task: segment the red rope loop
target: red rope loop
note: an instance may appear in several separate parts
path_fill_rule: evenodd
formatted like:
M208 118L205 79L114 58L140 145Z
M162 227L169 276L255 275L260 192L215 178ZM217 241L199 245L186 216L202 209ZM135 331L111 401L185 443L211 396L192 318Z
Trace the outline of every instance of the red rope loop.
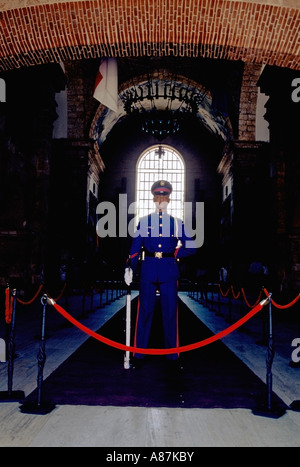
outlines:
M239 297L241 292L239 291L236 295L234 291L233 285L232 284L230 288L231 288L232 295L234 299L238 299Z
M230 288L228 288L227 292L223 292L221 287L219 283L218 286L221 294L223 297L227 297L227 296L229 292Z
M56 310L70 322L87 334L99 341L110 346L117 348L124 351L130 351L134 353L138 353L158 355L164 355L184 352L200 348L223 338L238 328L260 311L270 300L267 298L260 302L256 307L251 310L244 316L232 325L220 332L210 337L198 342L192 344L174 348L164 349L147 349L130 346L111 340L93 331L79 322L52 299L47 300Z
M26 301L24 301L19 298L17 298L18 303L22 304L23 305L29 305L31 304L37 299L41 292L44 286L45 285L41 284L38 289L34 296L30 300ZM66 287L66 283L65 283L60 293L55 299L55 301L58 301L62 296L64 292Z
M291 307L298 302L299 298L300 298L300 294L297 295L291 302L285 305L281 305L276 303L272 298L271 300L272 304L277 308L281 309L285 309ZM270 296L269 291L268 293L267 289L264 289L264 291L268 298Z
M57 297L57 298L54 299L54 301L57 301L62 297L66 287L66 283L64 283L64 285L60 293Z
M251 305L248 300L245 293L244 289L242 287L241 291L245 302L248 307L251 308L255 307L260 302L262 294L262 291L260 291L259 295L255 303Z
M25 305L29 305L33 303L39 295L41 291L43 288L43 284L41 284L38 289L35 295L28 301L22 301L21 299L17 298L17 300L20 304Z

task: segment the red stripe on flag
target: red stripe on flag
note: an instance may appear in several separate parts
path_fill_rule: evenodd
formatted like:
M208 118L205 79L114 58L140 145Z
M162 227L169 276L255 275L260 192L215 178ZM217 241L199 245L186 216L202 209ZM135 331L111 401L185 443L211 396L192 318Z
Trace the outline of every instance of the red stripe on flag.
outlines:
M94 91L95 91L97 87L100 83L103 78L103 77L100 71L98 70L100 69L98 69L95 82Z

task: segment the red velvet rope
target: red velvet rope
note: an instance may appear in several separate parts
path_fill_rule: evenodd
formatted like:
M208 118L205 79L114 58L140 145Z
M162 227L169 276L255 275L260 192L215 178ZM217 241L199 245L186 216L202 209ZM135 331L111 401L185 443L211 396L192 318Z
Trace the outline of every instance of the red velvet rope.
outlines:
M297 303L300 297L300 294L297 295L291 302L285 305L281 305L276 303L272 298L271 300L272 304L277 308L281 309L285 309L290 307ZM271 296L270 295L266 288L264 291L267 297Z
M66 283L65 283L60 293L57 297L58 298L53 299L56 301L58 301L63 295L66 287Z
M8 286L5 291L5 322L8 324L10 324L12 320L13 302L13 298L10 294L10 290Z
M231 284L231 289L232 295L234 299L238 299L240 295L241 292L240 291L236 294L234 293L234 289L232 285Z
M139 348L132 346L127 346L107 338L93 331L81 323L64 310L60 305L56 304L54 300L50 299L49 302L57 311L69 321L84 332L99 341L110 346L117 348L124 351L130 351L134 353L138 353L158 355L164 355L184 352L200 348L223 338L238 328L260 311L268 302L268 299L265 299L238 321L222 331L210 337L198 342L192 344L174 348L164 349L149 349Z
M249 308L253 308L254 307L258 304L261 299L261 294L262 296L261 290L256 302L252 305L250 304L246 297L245 292L243 288L241 288L241 290L235 294L234 289L232 285L228 288L227 292L223 292L221 287L219 283L218 286L221 294L225 299L229 293L230 290L232 294L232 295L235 300L239 298L240 294L242 293L244 301Z
M259 302L261 298L262 292L260 291L259 295L256 301L252 306L247 299L247 297L246 297L244 289L243 288L241 289L243 297L245 302L249 308L255 307Z
M218 285L219 289L222 296L225 297L227 296L230 290L229 287L227 291L228 292L223 292L221 287L219 283Z
M17 299L18 303L22 304L23 305L29 305L33 303L38 297L44 286L45 285L41 284L38 289L34 296L29 300L28 301L24 301L18 298ZM58 301L62 296L64 292L66 287L66 283L65 283L60 293L56 299L55 297L55 301Z
M28 301L22 301L22 300L18 298L17 300L20 304L25 305L27 305L32 304L39 295L41 291L43 288L43 284L41 284L38 289L35 295Z

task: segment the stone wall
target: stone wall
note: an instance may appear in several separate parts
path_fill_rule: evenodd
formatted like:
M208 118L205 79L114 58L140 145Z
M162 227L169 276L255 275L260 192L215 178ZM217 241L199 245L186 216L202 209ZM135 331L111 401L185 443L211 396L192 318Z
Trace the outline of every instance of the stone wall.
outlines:
M0 163L1 184L0 193L0 280L29 282L42 280L45 268L45 251L47 240L50 165L53 123L56 118L56 112L55 93L65 86L64 77L59 66L55 65L48 65L35 69L25 69L10 73L5 76L7 87L7 102L1 104L2 117Z
M246 63L244 67L243 79L242 81L240 99L239 122L239 130L238 139L244 141L255 141L256 125L256 114L258 90L258 85L257 85L262 69L261 65Z

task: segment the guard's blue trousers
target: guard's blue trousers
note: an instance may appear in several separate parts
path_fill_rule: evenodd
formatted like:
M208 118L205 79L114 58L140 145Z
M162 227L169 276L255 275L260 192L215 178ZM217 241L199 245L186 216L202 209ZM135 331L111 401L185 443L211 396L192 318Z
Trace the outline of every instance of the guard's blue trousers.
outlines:
M160 292L162 320L164 335L164 344L165 348L173 348L178 346L178 268L175 260L171 258L160 259L152 258L146 258L142 265L140 287L140 292L134 342L136 347L141 348L147 348L148 346L154 313L157 288ZM170 359L174 359L178 358L178 353L168 354L165 356ZM141 353L137 353L133 356L137 358L141 358L146 355Z

